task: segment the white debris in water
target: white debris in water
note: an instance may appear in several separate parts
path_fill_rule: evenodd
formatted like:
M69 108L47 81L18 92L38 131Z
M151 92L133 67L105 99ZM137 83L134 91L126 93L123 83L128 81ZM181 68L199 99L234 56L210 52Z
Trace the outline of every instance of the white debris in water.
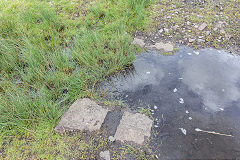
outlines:
M184 78L180 77L179 80L182 80Z
M193 54L189 52L189 53L186 54L191 55Z
M174 88L173 92L175 92L173 93L177 92L177 88Z
M193 52L197 55L199 55L199 52L195 51Z
M152 112L151 114L153 115L155 113Z
M185 103L184 102L183 98L179 98L179 103L181 104Z
M203 131L201 129L197 128L195 128L195 131L200 132L198 131Z
M222 89L222 92L225 92L225 89Z
M129 95L124 96L127 98L128 96Z
M179 128L184 135L186 135L186 129L182 128Z
M224 136L233 137L235 136L231 135L220 133L213 131L208 131L202 130L198 128L195 128L195 131L200 132L202 132L212 134Z
M189 114L189 112L190 111L186 110L186 114Z
M222 111L224 111L224 109L222 108L218 108Z
M157 109L159 107L155 106L154 105L154 109Z
M146 71L146 74L150 74L149 70L147 73Z
M156 128L158 128L158 126L156 125L153 126Z
M189 117L189 120L192 120L192 117Z

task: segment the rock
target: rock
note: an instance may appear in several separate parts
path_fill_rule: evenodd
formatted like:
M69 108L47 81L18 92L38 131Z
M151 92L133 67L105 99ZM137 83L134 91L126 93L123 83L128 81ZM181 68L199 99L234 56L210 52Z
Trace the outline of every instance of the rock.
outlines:
M217 31L218 28L216 26L214 29L213 27L213 31Z
M110 151L108 150L106 151L104 151L100 152L100 160L110 160Z
M217 28L221 28L225 22L221 21L218 21L218 23L216 25Z
M205 22L201 24L198 29L201 31L205 29L207 26L207 22L206 24Z
M99 130L108 112L108 110L100 106L93 101L87 98L83 98L85 99L79 99L74 102L70 107L68 111L63 115L58 125L56 126L55 131L58 132L63 133L66 131L81 130L79 131L88 130L90 131Z
M204 42L206 41L204 40L199 38L198 41L199 43Z
M144 138L147 137L147 138L150 137L151 133L151 129L152 127L153 121L145 115L138 113L134 114L129 112L124 112L124 113L121 120L114 137L115 137L115 139L120 141L122 142L126 141L130 141L135 143L138 144L143 144L144 142Z
M114 142L115 140L116 139L112 136L109 136L108 139L110 142Z
M164 29L164 30L167 34L169 31L169 29L165 28Z
M160 33L164 32L163 31L163 29L161 29L157 32Z
M193 38L189 38L189 43L191 43L195 41L197 39Z
M210 31L206 31L205 33L206 35L210 35L211 32Z
M154 45L150 46L150 48L156 48L157 50L161 50L162 49L167 52L172 52L174 49L173 45L170 43L165 43L167 44L160 42L159 42Z
M222 28L220 31L221 34L225 34L225 32Z
M141 46L139 47L144 47L145 45L144 40L142 39L136 38L135 37L132 43L132 44L137 45Z
M174 28L173 29L175 30L180 27L177 25L176 25L172 27Z

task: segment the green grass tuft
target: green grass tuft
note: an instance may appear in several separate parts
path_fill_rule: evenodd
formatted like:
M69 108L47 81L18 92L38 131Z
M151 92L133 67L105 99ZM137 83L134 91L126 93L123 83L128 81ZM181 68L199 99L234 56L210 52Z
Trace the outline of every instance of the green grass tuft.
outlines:
M27 140L27 134L32 133L35 140L41 137L38 133L45 129L50 130L48 134L53 134L52 130L61 116L76 98L88 97L92 98L96 97L94 90L95 85L108 76L126 67L132 63L135 57L135 47L131 45L132 38L130 33L143 29L148 20L145 8L150 4L150 0L125 0L113 1L103 0L95 1L91 0L83 1L74 0L70 1L66 0L54 0L50 1L46 0L2 0L0 3L0 69L0 117L1 141L6 140L6 137L17 136L18 138L13 140L14 143L24 143L22 144L8 144L17 147L4 148L4 152L11 152L20 146L30 146L34 145L35 141L30 141L29 144L18 140L22 136ZM33 158L46 158L52 159L55 157L48 157L50 153L44 156L39 153L34 154L28 150L22 150L15 155L23 155L18 157L11 157L14 159L19 157L24 159L24 153Z

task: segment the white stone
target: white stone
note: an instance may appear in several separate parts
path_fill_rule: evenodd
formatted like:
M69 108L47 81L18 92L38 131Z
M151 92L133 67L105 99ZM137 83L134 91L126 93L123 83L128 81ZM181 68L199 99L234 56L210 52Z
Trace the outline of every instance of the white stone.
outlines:
M195 41L197 39L193 38L189 38L189 42L191 43Z
M109 136L108 139L110 142L114 142L115 140L116 139L112 136Z
M111 156L110 158L110 151L108 150L106 151L104 151L100 152L100 160L110 160Z
M205 29L207 26L207 22L206 24L205 22L201 24L198 29L201 31Z

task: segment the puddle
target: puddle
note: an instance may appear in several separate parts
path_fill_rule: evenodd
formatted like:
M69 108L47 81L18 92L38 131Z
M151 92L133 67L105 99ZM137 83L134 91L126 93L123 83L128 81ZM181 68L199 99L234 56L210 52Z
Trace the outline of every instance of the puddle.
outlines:
M179 51L173 56L164 56L154 52L139 55L134 63L134 69L124 74L112 77L110 82L104 83L103 88L115 99L119 99L129 105L130 109L136 110L140 107L150 108L152 116L154 119L154 127L151 140L150 145L156 153L161 159L185 159L187 158L210 159L239 158L240 156L240 57L229 54L225 52L209 48L195 51L187 47L181 47ZM212 131L215 133L220 133L233 136L218 135L205 132L199 132L199 130Z

